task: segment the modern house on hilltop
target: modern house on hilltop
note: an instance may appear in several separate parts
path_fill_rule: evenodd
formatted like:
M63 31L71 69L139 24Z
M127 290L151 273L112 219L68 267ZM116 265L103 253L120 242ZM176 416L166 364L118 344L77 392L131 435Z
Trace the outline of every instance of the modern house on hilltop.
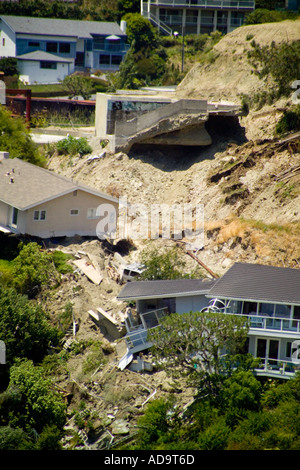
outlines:
M56 83L75 71L117 71L129 47L126 41L125 23L123 22L120 27L117 23L111 22L85 21L1 15L0 20L0 57L17 57L21 81L29 84L36 83Z
M300 365L297 353L300 342L300 270L254 264L235 263L220 279L208 281L188 279L169 281L138 281L127 283L118 296L118 300L136 301L137 321L133 322L127 321L127 334L126 338L128 350L127 355L122 362L137 352L147 349L152 346L147 339L148 328L159 327L160 319L165 315L176 312L181 313L210 310L217 311L221 314L232 314L246 316L249 320L249 330L245 353L251 353L254 357L261 358L261 364L256 370L257 375L286 378L292 377Z
M97 236L96 228L100 219L97 213L97 207L101 204L113 204L118 215L118 199L112 197L87 186L79 184L69 179L37 166L16 158L10 159L6 152L0 152L0 231L7 233L25 234L42 238L47 238L65 236Z
M226 34L243 25L245 14L254 11L255 7L255 0L141 0L141 14L158 27L161 32L168 35L172 35L176 31L181 35L183 30L185 34L209 34L217 30Z

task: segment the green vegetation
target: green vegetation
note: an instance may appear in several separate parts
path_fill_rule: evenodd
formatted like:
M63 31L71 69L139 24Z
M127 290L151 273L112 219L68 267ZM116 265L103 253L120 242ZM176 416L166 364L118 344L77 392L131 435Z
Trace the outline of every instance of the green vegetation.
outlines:
M4 73L7 76L18 76L17 59L13 57L2 57L0 60L0 71Z
M271 104L280 97L292 95L292 83L297 80L300 75L300 65L299 61L300 47L299 41L287 42L283 42L277 45L274 41L269 45L261 46L253 40L251 43L252 49L248 53L248 60L253 68L252 72L265 82L266 86L262 92L256 93L252 96L244 95L242 98L242 106L245 113L252 107L259 109L266 104Z
M44 166L44 160L32 139L26 126L22 118L12 118L9 111L1 106L0 109L0 147L4 150L9 152L12 159L16 157L37 165Z
M69 135L68 137L57 142L56 147L57 150L60 155L66 155L73 156L77 154L81 156L92 152L92 148L91 147L88 143L87 139L83 137L79 138L75 138L75 137Z
M136 450L177 450L289 450L300 450L300 428L298 419L300 408L300 375L282 384L274 381L260 382L250 371L239 369L228 376L220 377L219 387L216 395L209 394L205 397L197 399L186 411L183 415L179 415L174 398L154 400L149 404L138 422L139 431L134 443L122 448Z
M74 75L69 75L64 78L62 82L62 86L66 91L69 96L69 98L73 98L77 97L81 95L85 101L91 98L92 92L92 84L89 78L80 75L72 74Z
M287 110L286 109L278 122L275 130L278 135L280 135L293 131L299 131L300 129L300 105L296 105Z
M202 276L198 269L191 272L187 273L185 260L181 251L175 247L163 252L156 248L150 247L144 250L143 250L140 256L140 263L145 266L145 270L141 273L140 278L142 280L157 280L168 279L189 278Z
M282 11L272 10L265 8L256 8L254 11L246 15L244 24L249 25L267 23L283 21L288 19L291 20L296 20L299 16L298 12L288 11Z
M216 377L226 371L229 365L224 356L220 356L219 351L226 350L231 364L236 354L243 350L248 331L247 319L233 315L221 315L217 313L192 312L184 314L172 314L160 319L161 327L150 330L149 338L153 345L153 353L157 362L162 367L167 364L166 368L172 374L177 375L179 370L181 375L187 375L190 381L195 381L205 397L208 391L212 395L217 384Z

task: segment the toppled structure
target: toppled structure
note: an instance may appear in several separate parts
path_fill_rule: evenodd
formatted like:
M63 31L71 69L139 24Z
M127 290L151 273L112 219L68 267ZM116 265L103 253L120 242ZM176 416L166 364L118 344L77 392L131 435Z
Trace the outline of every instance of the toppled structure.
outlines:
M96 115L95 128L96 136L103 140L107 140L111 151L115 152L120 151L128 152L134 144L197 146L209 146L212 142L212 138L205 125L211 115L226 117L238 116L239 106L232 103L223 102L217 103L209 103L205 100L189 99L176 99L173 95L162 97L154 93L134 94L119 93L112 95L98 93L96 99Z

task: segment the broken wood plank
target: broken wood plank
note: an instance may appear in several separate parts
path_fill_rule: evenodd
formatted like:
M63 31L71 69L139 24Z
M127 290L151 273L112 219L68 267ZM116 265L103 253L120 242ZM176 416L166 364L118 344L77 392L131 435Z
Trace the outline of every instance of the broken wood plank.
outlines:
M93 311L94 310L89 310L88 312L91 317L92 317L97 321L99 321L99 314Z
M97 310L98 311L100 315L100 319L101 319L101 315L112 323L117 326L119 325L119 323L115 317L104 310L100 307L98 307Z
M201 266L211 274L211 276L217 279L219 276L208 268L205 264L190 251L187 251L187 254L191 256L193 259L197 261L200 266Z
M89 262L83 259L79 260L76 260L72 262L92 281L92 282L98 285L102 282L102 277L98 270Z

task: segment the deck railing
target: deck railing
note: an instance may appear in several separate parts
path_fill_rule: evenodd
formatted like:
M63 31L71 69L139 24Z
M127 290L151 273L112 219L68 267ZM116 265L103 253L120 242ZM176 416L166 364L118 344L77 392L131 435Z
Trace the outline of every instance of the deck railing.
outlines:
M255 6L255 0L151 0L149 4L155 6L180 7L194 8L196 7L207 8L211 8L239 10L254 10ZM143 8L144 11L147 10L146 6L148 2L143 2L145 6Z

